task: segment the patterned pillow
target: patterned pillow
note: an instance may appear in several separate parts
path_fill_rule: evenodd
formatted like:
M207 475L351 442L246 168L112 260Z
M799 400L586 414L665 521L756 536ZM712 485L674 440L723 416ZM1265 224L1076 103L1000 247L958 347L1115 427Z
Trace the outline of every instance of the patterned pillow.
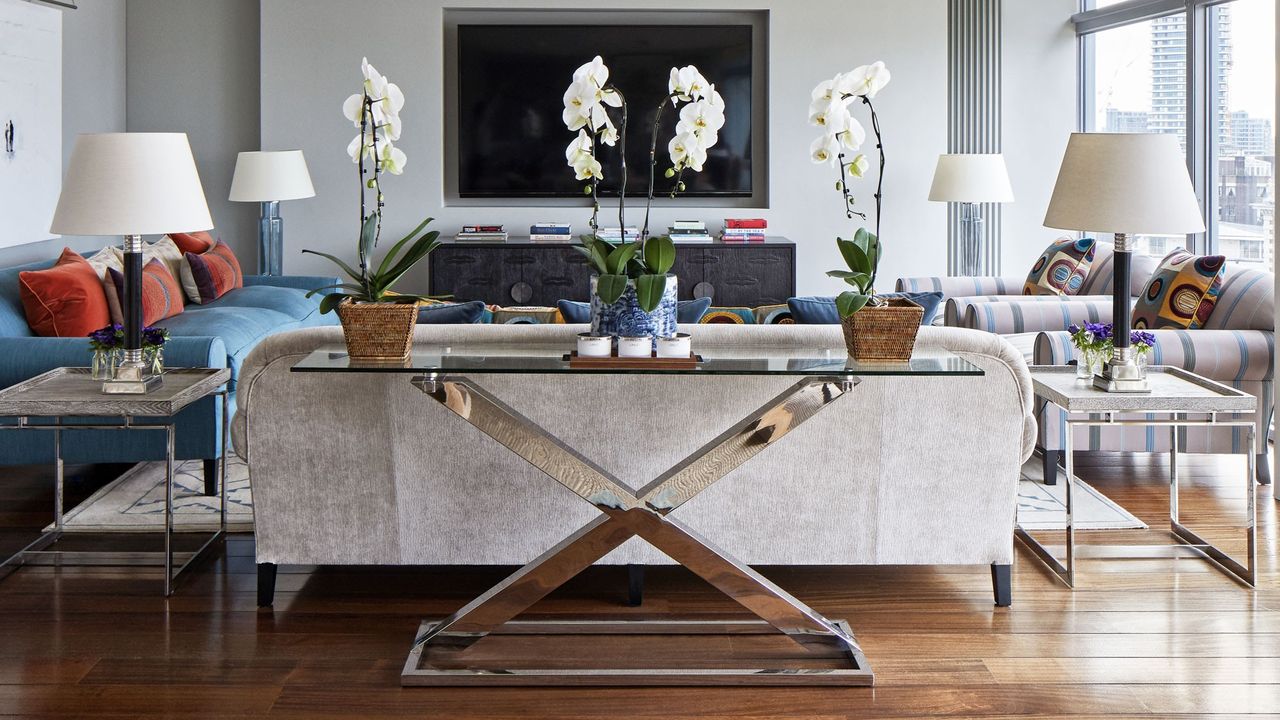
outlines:
M701 317L700 324L756 324L756 319L753 308L739 307L712 307Z
M192 303L203 304L217 299L232 289L243 287L243 276L239 263L231 249L220 239L212 249L200 254L189 252L185 253L186 262L181 269L183 289Z
M775 324L795 324L791 311L787 304L774 304L772 305L765 305L754 308L753 312L756 324L768 325Z
M1224 256L1196 256L1180 247L1165 257L1144 287L1135 304L1133 312L1133 327L1139 329L1196 329L1204 326L1215 306L1222 287L1226 260Z
M169 233L165 239L171 240L184 254L188 252L199 254L209 251L216 245L216 241L209 232L205 231L187 233Z
M1078 240L1063 238L1050 245L1038 259L1028 275L1023 288L1023 295L1075 295L1080 291L1095 256L1096 242L1093 238L1083 238Z
M564 323L558 308L536 306L524 307L504 307L490 306L493 314L491 321L494 324L561 324Z
M163 319L183 313L184 307L182 287L159 258L154 258L143 267L142 287L143 325L149 326ZM107 296L112 322L124 323L122 309L124 302L124 277L122 272L114 268L108 268L108 279L103 285L108 287Z

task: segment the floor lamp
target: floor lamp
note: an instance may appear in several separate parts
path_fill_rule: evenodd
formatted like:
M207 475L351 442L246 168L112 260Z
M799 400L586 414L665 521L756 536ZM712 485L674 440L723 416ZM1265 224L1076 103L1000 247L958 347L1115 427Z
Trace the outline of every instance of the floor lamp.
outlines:
M123 235L124 317L124 357L113 378L104 382L103 393L143 394L160 385L161 377L152 373L142 357L142 303L141 298L143 235L210 230L213 225L187 136L182 133L113 133L78 135L49 232L64 235Z
M1003 156L999 154L946 154L939 156L929 196L929 201L961 203L962 207L961 249L958 267L961 276L977 276L985 274L982 269L982 218L979 203L1013 203L1014 197Z
M282 275L283 235L283 220L279 214L279 201L313 197L315 193L303 154L300 150L263 152L241 152L238 156L229 196L231 202L261 202L258 271L261 275Z
M1069 141L1043 225L1053 229L1114 233L1113 294L1114 354L1094 380L1094 386L1109 392L1150 392L1150 386L1130 346L1132 233L1179 235L1204 232L1205 226L1200 204L1196 198L1177 135L1163 134L1074 133Z

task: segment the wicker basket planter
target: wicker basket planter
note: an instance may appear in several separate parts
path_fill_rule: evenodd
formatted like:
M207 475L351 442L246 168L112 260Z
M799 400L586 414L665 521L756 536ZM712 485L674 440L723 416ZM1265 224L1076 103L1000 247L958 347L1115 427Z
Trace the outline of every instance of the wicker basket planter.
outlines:
M877 306L869 305L841 321L849 354L856 360L905 361L910 359L923 315L923 307L903 298L891 298L885 305Z
M337 310L341 323L349 357L354 360L369 361L401 361L410 356L419 307L413 303L355 303L348 299L338 305Z

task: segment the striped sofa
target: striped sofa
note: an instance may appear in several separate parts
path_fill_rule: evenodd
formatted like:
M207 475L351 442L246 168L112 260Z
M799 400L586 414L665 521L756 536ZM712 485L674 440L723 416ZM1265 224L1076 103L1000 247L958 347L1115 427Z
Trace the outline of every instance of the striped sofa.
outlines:
M1234 269L1228 264L1220 297L1204 328L1193 330L1156 330L1152 363L1177 366L1249 393L1260 399L1254 420L1258 422L1257 467L1259 482L1270 482L1270 469L1264 453L1274 407L1274 283L1272 274L1250 269ZM898 281L898 290L941 290L947 298L943 319L944 324L1002 334L1034 365L1065 365L1075 356L1066 327L1074 323L1112 321L1111 247L1101 245L1080 296L1020 296L1022 278L904 278ZM1169 434L1139 427L1076 428L1073 447L1084 450L1167 452ZM1038 446L1043 452L1046 478L1055 478L1065 438L1064 414L1037 398L1039 426ZM1182 436L1181 447L1188 452L1215 453L1240 452L1244 437L1238 429L1191 429ZM1132 282L1137 295L1158 262L1154 259L1134 256Z

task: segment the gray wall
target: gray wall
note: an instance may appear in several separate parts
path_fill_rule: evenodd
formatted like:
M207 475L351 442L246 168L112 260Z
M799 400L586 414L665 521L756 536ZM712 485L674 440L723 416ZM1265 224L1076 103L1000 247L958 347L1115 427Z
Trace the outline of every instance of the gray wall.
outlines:
M126 73L125 52L126 18L125 0L95 0L82 3L80 9L63 11L62 103L63 167L68 163L76 135L89 132L117 132L126 130ZM36 242L0 250L0 267L53 258L65 245L82 252L93 252L107 241L101 238L69 237Z
M258 149L259 85L259 0L128 0L127 102L129 131L186 132L189 136L215 226L215 232L233 248L248 273L257 265L257 205L227 201L236 156L239 151Z

